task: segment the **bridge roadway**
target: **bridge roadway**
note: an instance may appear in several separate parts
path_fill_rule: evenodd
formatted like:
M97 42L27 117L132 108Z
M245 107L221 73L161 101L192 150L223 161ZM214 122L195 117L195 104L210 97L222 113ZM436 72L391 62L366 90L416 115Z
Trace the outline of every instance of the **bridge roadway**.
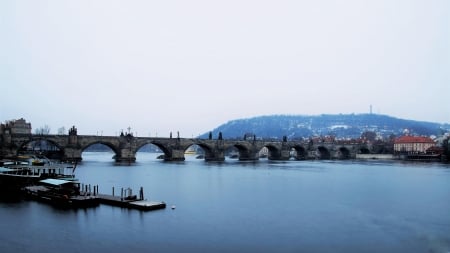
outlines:
M115 154L115 160L118 162L134 162L136 159L136 152L145 145L151 144L156 146L164 152L164 161L185 161L185 152L191 145L199 145L204 151L204 157L205 161L224 161L226 153L233 147L239 152L239 160L243 161L248 160L258 160L260 150L265 146L268 150L268 159L273 160L288 160L292 158L299 160L312 159L351 159L355 158L357 153L370 153L371 147L366 144L356 143L341 143L335 142L331 143L306 141L287 140L283 141L269 140L250 140L216 139L176 138L140 137L126 136L105 136L83 135L72 134L66 135L14 135L2 135L0 141L0 156L5 157L17 155L25 147L31 142L42 141L46 141L56 146L58 149L60 159L66 161L81 161L83 151L90 146L96 144L102 144L107 146L113 150Z

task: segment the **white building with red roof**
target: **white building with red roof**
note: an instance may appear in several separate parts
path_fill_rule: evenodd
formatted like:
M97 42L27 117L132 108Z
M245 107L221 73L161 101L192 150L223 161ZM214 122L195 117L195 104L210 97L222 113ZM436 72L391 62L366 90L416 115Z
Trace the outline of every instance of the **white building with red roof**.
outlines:
M394 144L394 151L398 153L426 153L426 151L430 148L435 146L437 144L431 138L427 137L417 136L412 136L406 135L395 139Z

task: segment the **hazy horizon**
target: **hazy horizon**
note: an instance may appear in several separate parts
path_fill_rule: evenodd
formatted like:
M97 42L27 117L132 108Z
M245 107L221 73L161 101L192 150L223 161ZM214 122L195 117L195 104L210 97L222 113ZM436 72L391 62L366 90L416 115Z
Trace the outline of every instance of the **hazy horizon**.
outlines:
M38 1L26 0L21 1L5 0L0 2L0 79L3 97L0 101L0 117L2 121L24 118L36 128L48 125L54 133L61 127L69 128L74 124L81 134L115 135L128 128L139 136L168 136L170 132L180 132L181 137L197 136L231 120L269 115L304 115L369 113L371 105L373 113L387 115L398 118L440 123L450 123L450 107L446 106L450 90L450 2L445 0L341 1L326 0L314 1L257 1L251 0L218 2L202 0L186 1L150 1L138 0L127 2L115 0L79 1L57 0Z

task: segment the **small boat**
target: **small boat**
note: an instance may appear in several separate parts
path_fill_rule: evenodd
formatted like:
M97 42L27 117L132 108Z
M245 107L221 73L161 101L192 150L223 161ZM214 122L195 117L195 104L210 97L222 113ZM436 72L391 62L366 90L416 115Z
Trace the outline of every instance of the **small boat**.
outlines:
M34 166L43 166L49 164L51 164L50 160L46 157L41 155L27 154L29 155L21 155L17 156L17 160L20 161L25 162Z
M0 188L2 192L6 191L12 193L16 193L20 192L21 188L25 186L33 184L39 180L40 176L35 174L27 167L19 167L15 168L7 167L0 167Z
M9 191L16 191L20 192L23 187L31 185L35 185L38 181L49 178L55 178L59 179L66 178L72 178L75 176L73 174L76 167L71 165L70 166L62 164L54 164L34 165L28 162L19 161L3 161L3 165L0 169L0 189L4 190L5 189Z
M75 180L58 179L48 178L49 179L40 180L37 185L30 186L26 186L24 189L25 194L29 197L36 200L45 202L58 207L65 208L82 208L98 206L100 202L97 196L94 196L87 193L81 194L80 191L80 183Z

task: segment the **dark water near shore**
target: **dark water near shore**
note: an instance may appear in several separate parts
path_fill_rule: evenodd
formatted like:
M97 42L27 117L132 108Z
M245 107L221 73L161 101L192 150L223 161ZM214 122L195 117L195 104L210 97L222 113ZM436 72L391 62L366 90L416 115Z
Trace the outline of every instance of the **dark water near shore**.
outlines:
M76 175L83 183L99 185L100 193L111 193L113 185L118 193L121 187L131 187L137 193L140 186L144 187L145 199L166 201L168 209L149 212L143 212L102 205L96 208L81 210L60 210L44 204L32 201L0 202L0 252L233 252L450 252L450 166L436 163L410 163L371 161L305 161L271 162L264 160L254 163L245 163L227 159L225 163L209 163L189 157L183 163L166 163L156 159L156 154L138 153L137 163L130 166L118 166L111 161L112 153L94 153L84 152L83 156L84 162L77 167ZM175 210L170 209L170 205L177 205Z

